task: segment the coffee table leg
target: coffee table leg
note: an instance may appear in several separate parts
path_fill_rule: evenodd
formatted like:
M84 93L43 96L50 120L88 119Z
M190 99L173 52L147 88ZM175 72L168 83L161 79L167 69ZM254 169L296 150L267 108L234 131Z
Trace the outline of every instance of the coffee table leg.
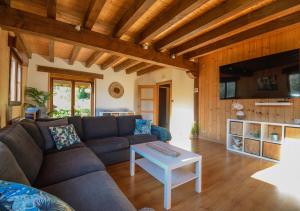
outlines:
M197 178L196 179L195 186L195 190L198 194L199 193L201 192L202 180L202 174L201 167L202 167L201 163L201 159L195 163L195 173Z
M130 175L133 176L134 176L135 172L135 151L132 149L130 149Z
M170 209L171 207L171 183L172 185L171 177L172 179L171 171L169 170L165 170L164 181L164 208L166 209Z

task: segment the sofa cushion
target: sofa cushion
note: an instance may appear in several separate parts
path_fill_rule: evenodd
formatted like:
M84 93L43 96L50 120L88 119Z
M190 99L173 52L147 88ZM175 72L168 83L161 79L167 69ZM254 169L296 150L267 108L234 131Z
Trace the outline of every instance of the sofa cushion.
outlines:
M81 141L74 128L73 124L69 124L69 125L53 127L49 127L50 132L53 139L58 150L72 146L72 145L81 143Z
M25 174L27 178L32 184L36 178L41 166L43 159L43 154L41 150L32 138L20 124L17 124L4 131L0 136L0 140L6 144L16 159L19 165Z
M32 137L33 139L39 147L43 150L44 148L44 139L42 135L38 126L34 120L27 119L23 119L25 120L20 121L20 123L24 128Z
M124 149L129 147L129 144L128 139L127 139L123 137L111 137L107 138L97 139L90 140L85 142L87 146L97 154L97 155L101 153L110 152L119 150Z
M125 137L128 138L130 145L138 144L142 143L153 142L151 141L156 141L158 140L156 136L154 135L144 134L140 134L142 135L135 135Z
M123 211L132 211L136 210L130 202L126 197L121 191L106 171L99 171L81 176L53 185L43 188L43 190L56 196L63 200L71 206L77 211L105 211L109 210L116 211L118 210Z
M151 120L137 119L135 121L135 126L134 135L151 134Z
M84 134L82 126L82 118L79 116L75 116L73 117L68 117L68 122L69 124L73 124L77 133L81 140L85 139L84 138Z
M6 211L11 210L21 210L25 211L34 210L55 210L74 211L74 209L60 199L50 194L45 192L26 185L21 184L12 182L2 181L0 179L0 197L1 195L0 204L0 210Z
M85 140L86 140L109 137L118 135L117 125L116 118L113 116L104 116L100 117L83 117L82 119L84 132L85 136Z
M98 158L91 150L86 147L80 147L82 148L77 148L65 151L49 154L44 157L44 161L41 168L39 175L34 186L41 187L54 184L60 182L92 172L101 170L105 170L105 166L103 164Z
M39 127L40 130L43 136L45 143L45 149L46 151L51 149L55 148L55 144L52 138L50 133L49 128L50 127L58 126L67 125L68 123L67 119L56 119L58 120L48 121L38 121L36 122Z
M24 173L18 164L15 158L11 152L8 148L4 143L0 142L0 180L4 180L14 182L30 185L30 184Z
M141 115L134 115L130 116L121 116L117 117L118 131L119 136L122 136L133 135L135 128L135 120L138 119L142 119Z
M62 151L66 151L72 149L84 147L86 147L86 146L83 142L79 142L81 143L71 145L71 146L66 147L60 150L59 150L56 148L51 149L44 153L47 154L56 153Z

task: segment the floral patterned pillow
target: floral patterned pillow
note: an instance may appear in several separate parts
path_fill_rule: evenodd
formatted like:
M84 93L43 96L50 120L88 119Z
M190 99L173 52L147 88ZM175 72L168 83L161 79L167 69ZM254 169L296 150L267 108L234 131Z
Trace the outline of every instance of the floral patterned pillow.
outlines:
M34 188L18 183L4 181L0 179L0 210L14 210L31 211L50 210L69 211L73 211L74 209L64 202L58 198L52 195Z
M151 120L136 119L135 126L135 128L134 135L149 134L151 134Z
M81 142L81 141L76 132L73 124L68 124L70 125L59 126L53 127L49 127L50 132L53 139L55 143L58 150L60 150L66 147L68 147L74 144L77 144Z

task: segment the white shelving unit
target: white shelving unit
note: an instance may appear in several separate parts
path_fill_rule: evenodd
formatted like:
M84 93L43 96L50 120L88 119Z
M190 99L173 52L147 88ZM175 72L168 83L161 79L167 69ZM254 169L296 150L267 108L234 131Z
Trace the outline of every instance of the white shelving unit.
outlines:
M292 124L269 122L265 122L244 120L232 119L227 119L227 150L243 154L249 155L255 157L277 162L280 160L280 153L283 143L287 140L291 138L300 140L300 125ZM270 134L276 132L280 136L278 141L271 140ZM286 132L292 130L297 132ZM236 144L239 140L241 144ZM293 134L297 134L296 136Z

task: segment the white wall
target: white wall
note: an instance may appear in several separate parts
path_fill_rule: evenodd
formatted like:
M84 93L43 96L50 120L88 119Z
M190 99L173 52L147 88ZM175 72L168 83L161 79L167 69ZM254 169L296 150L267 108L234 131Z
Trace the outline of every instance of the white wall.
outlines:
M136 74L132 74L128 75L123 71L116 73L110 68L106 70L101 70L98 65L94 65L90 68L86 68L81 62L75 62L74 65L69 65L67 61L59 58L55 58L55 62L53 63L50 62L43 57L34 53L29 63L28 72L27 82L27 86L35 87L44 91L48 91L48 73L38 72L36 67L39 65L61 68L73 70L90 72L95 73L99 73L104 75L104 80L96 79L96 108L114 109L121 108L126 108L134 111L135 85ZM121 83L124 88L124 94L121 98L117 99L113 98L109 95L108 90L110 84L115 81Z
M186 147L187 142L193 122L194 118L193 111L194 113L194 80L188 77L186 73L180 70L170 68L167 68L140 76L137 79L137 85L153 85L157 83L165 81L172 80L172 99L173 101L172 106L170 126L170 130L173 136L173 140Z

